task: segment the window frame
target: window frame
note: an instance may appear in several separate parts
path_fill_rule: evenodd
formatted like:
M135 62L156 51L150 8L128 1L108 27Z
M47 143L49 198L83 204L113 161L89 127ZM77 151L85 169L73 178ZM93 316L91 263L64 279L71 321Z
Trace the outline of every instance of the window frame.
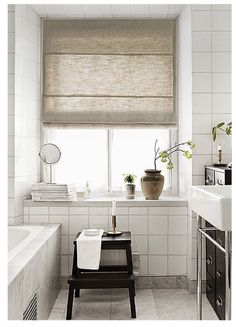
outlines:
M107 143L108 165L108 188L107 186L108 192L104 195L107 196L114 196L123 197L124 195L124 191L116 191L112 190L112 153L111 148L113 140L113 129L107 129ZM176 154L172 157L172 161L174 165L174 169L173 169L169 172L170 174L170 189L168 190L164 190L161 195L168 196L173 196L178 195L178 155ZM169 128L169 135L170 147L172 143L174 145L177 141L177 129L173 128ZM137 197L142 197L143 195L142 191L137 191L135 192Z
M112 190L112 155L113 133L113 129L106 129L107 139L107 178L107 190L104 192L93 192L92 195L94 197L124 197L124 190L116 191ZM169 172L170 176L170 186L169 190L164 190L162 193L163 196L173 196L178 195L178 155L176 154L172 157L172 161L174 165L174 169ZM178 135L177 129L171 128L169 130L169 139L170 145L176 143ZM44 175L46 167L45 168L43 164L40 160L40 174L41 180L44 180L45 175ZM41 145L48 142L46 133L42 127L42 134ZM136 191L136 197L143 197L142 191Z

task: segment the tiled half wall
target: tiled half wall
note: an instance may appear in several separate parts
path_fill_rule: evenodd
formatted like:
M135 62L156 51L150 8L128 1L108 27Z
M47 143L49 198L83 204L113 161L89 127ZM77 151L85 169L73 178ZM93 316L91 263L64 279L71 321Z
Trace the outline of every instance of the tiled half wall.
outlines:
M177 197L175 200L167 201L117 201L117 229L131 231L132 235L132 249L133 253L139 253L139 276L166 276L187 275L187 249L188 245L187 230L187 201ZM24 223L29 224L38 224L61 223L61 275L66 276L71 273L73 246L73 241L77 233L83 229L88 228L101 228L106 231L111 228L111 201L89 201L66 203L59 203L33 202L30 200L25 200L24 205ZM103 263L124 263L126 254L122 251L103 251L101 259Z

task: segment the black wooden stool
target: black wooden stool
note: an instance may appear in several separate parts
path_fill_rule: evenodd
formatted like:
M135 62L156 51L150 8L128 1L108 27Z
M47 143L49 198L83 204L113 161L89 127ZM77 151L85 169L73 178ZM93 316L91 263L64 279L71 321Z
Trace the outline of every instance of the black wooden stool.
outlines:
M76 241L80 233L78 233L74 241L74 251L72 273L69 277L67 282L69 285L66 320L71 320L72 313L74 294L75 292L75 297L80 297L80 289L88 289L111 288L128 288L129 292L131 315L132 318L136 318L135 299L134 300L135 292L135 288L132 257L131 246L131 232L122 232L122 234L118 236L111 236L104 233L102 237L102 243L101 248L113 250L116 249L122 249L126 250L127 265L100 265L99 269L95 271L93 270L89 270L79 269L77 266L77 250Z

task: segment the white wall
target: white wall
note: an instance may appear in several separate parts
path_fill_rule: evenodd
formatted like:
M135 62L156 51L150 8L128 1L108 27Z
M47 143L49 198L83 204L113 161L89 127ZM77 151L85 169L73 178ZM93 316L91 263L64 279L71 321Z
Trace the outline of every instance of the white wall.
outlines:
M30 192L32 183L39 181L39 162L38 155L40 140L40 22L40 17L27 5L11 5L9 8L9 54L8 56L9 76L9 170L8 174L9 180L9 224L18 224L22 222L23 212L23 201Z
M186 5L183 9L178 20L179 54L179 141L191 139L196 143L196 148L193 153L193 157L191 163L180 156L179 159L179 189L181 195L189 199L188 228L188 276L190 280L196 280L196 266L197 262L196 257L196 214L191 212L191 185L205 184L204 177L204 165L213 163L217 161L216 154L218 144L222 144L223 154L223 161L227 163L231 161L231 137L222 134L218 135L215 143L212 141L211 130L217 123L223 121L227 122L231 121L231 5Z
M135 200L131 201L117 201L117 228L124 231L129 230L132 234L132 251L139 254L139 269L140 276L186 276L187 250L187 201L179 198L155 202ZM71 203L35 202L30 200L25 201L24 216L24 223L28 224L57 223L61 223L61 276L68 276L71 272L73 249L73 241L77 233L87 228L101 228L106 231L111 229L111 201L76 201ZM101 258L102 264L125 264L125 260L124 251L105 251Z
M223 135L217 135L216 143L212 141L211 132L212 127L222 121L229 122L231 119L231 5L192 5L192 75L193 79L192 90L192 123L193 133L192 137L197 146L192 159L192 185L205 184L204 165L217 162L217 144L222 144L223 162L229 163L232 159L231 136ZM189 277L196 280L196 224L196 215L193 213L193 222L192 224L194 232L192 236L192 272Z
M179 115L179 142L181 142L192 139L192 62L191 53L192 49L191 28L191 5L185 5L178 19L177 37L178 47L178 81L179 93L178 97ZM191 274L192 266L191 268L192 259L192 221L191 198L192 174L192 161L183 157L182 153L179 154L179 191L180 195L188 199L188 220L187 218L188 226L187 249L187 276Z
M231 14L231 5L200 5L192 5L192 64L193 86L192 94L193 102L193 114L192 118L193 134L193 138L197 145L193 158L193 184L204 184L204 164L209 164L217 161L216 154L218 144L222 144L223 162L231 162L231 138L226 135L219 135L215 143L211 139L211 128L221 121L229 122L231 119Z

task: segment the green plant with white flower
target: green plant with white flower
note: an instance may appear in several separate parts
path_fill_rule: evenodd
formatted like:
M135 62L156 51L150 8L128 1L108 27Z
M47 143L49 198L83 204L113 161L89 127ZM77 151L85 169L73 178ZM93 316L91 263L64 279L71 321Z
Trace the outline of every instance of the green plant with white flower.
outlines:
M162 162L166 163L166 166L169 170L174 168L174 166L172 160L172 154L176 152L182 152L184 157L187 159L191 159L192 157L192 151L195 147L195 145L192 141L188 141L177 144L173 146L166 150L160 151L160 149L157 145L158 139L156 139L154 146L154 168L156 171L156 164L158 159Z

